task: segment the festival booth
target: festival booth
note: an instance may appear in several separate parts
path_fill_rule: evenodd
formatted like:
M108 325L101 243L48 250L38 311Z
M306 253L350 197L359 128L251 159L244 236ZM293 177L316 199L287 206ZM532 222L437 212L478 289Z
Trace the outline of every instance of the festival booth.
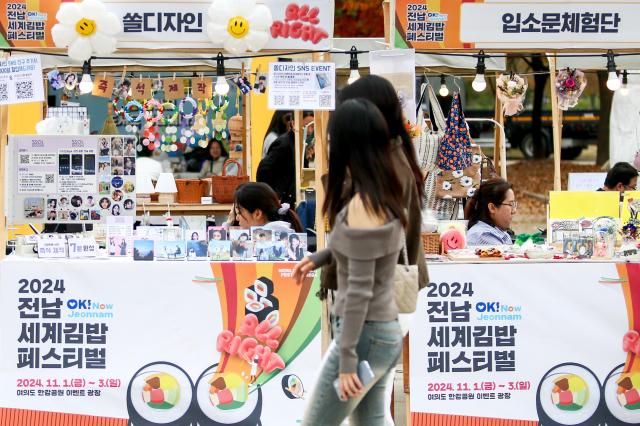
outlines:
M271 112L266 104L293 108L299 125L303 110L315 110L316 142L324 136L326 113L335 100L335 72L332 64L323 64L333 36L333 2L244 1L128 2L86 0L78 3L59 1L3 1L0 21L5 49L0 70L0 208L3 212L0 245L5 247L10 229L13 253L0 261L1 336L0 381L7 385L0 393L0 424L79 425L278 425L299 423L315 381L321 356L321 303L317 297L319 275L310 275L300 287L292 279L293 265L304 255L310 235L282 230L222 228L231 209L235 186L254 177ZM189 166L189 154L206 150L210 139L218 140L228 153L223 175L202 179ZM145 155L163 166L155 175L140 174ZM296 128L298 176L302 176L303 127ZM280 72L267 64L280 58L289 62ZM40 230L66 226L67 234L40 233ZM312 199L304 200L300 178L297 198L314 210ZM314 215L310 213L306 228L315 229Z
M397 0L391 8L391 31L394 46L446 56L469 55L468 48L478 60L478 77L473 81L476 92L485 89L482 60L493 56L547 54L550 67L555 171L554 192L550 192L547 235L520 235L515 245L464 249L464 224L435 222L428 231L440 233L441 246L425 243L425 249L438 254L428 255L430 283L419 295L418 306L409 331L409 349L405 355L405 390L407 394L407 425L623 425L640 423L638 362L638 306L637 193L626 193L621 203L618 193L564 192L560 185L560 151L562 111L575 106L587 80L577 68L589 61L587 68L609 70L608 89L619 90L615 97L628 95L626 66L633 63L637 51L635 18L640 12L638 3L601 4L553 1L543 3L483 1L416 2ZM523 83L519 75L498 76L497 82L496 121L521 102ZM633 155L617 159L633 163ZM465 179L462 170L451 178ZM428 138L417 141L425 146Z

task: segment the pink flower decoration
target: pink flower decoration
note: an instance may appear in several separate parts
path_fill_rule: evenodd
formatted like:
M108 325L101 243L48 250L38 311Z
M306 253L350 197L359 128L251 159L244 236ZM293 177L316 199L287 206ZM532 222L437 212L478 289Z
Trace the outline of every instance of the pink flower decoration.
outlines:
M570 77L565 80L565 87L570 88L574 88L575 86L575 80L572 78Z

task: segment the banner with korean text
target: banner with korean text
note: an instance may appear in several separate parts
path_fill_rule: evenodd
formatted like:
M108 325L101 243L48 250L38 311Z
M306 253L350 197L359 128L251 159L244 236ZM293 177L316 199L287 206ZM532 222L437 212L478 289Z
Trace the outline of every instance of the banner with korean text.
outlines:
M11 258L0 263L0 374L0 424L77 425L173 425L178 426L233 425L294 425L300 421L316 377L316 368L320 361L320 302L315 296L319 282L310 277L300 287L291 279L293 264L282 262L211 263L204 261L135 262L131 260L28 260Z
M591 263L533 264L485 264L430 265L431 284L422 291L410 331L410 400L413 424L451 426L471 425L496 426L505 424L535 426L584 425L594 426L640 424L640 363L636 357L640 348L640 264Z
M640 29L637 24L640 17L640 1L602 2L550 0L543 2L533 2L529 0L513 0L508 2L495 0L395 0L395 20L394 43L396 48L435 49L490 48L509 49L544 48L548 49L585 48L603 49L626 48L640 47Z
M213 0L194 0L174 2L158 2L154 0L103 0L108 10L120 17L124 30L118 37L117 48L172 49L207 49L220 48L211 43L206 32L208 21L208 10ZM291 49L324 50L330 48L333 36L334 4L332 0L267 0L259 2L269 7L273 18L273 23L270 29L270 40L264 49L269 50ZM58 9L63 0L0 0L0 47L54 47L50 29L58 22L55 17Z

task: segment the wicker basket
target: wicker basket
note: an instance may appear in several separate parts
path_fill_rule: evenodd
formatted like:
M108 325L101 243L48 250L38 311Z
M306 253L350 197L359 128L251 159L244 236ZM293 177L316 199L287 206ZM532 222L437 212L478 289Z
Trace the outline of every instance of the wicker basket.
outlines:
M236 164L239 174L243 173L242 167L238 161L234 160L228 160L224 163L222 176L211 176L211 185L212 195L217 203L232 203L234 200L235 191L238 186L249 181L249 176L240 175L234 176L227 176L226 172L228 164Z
M441 250L440 241L440 235L437 233L422 233L423 249L425 254L440 254Z
M176 179L176 185L178 190L177 197L177 203L194 204L199 204L201 201L201 197L207 193L208 185L208 181L199 179Z

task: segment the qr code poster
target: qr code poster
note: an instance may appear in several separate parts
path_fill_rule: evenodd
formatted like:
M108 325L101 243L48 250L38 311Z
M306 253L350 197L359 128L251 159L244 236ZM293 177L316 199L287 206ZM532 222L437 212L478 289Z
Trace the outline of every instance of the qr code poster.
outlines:
M13 56L6 59L0 59L0 104L12 104L44 101L44 88L40 55L22 55L20 56Z
M9 201L10 221L15 224L30 223L90 223L103 222L107 217L135 215L136 201L135 158L135 141L133 137L100 135L90 136L10 136L9 149L14 150L10 155L15 159L9 171L12 175L9 181L14 182L13 195Z
M279 110L334 110L336 94L336 76L334 63L306 63L284 62L271 62L269 66L268 104L270 109Z

